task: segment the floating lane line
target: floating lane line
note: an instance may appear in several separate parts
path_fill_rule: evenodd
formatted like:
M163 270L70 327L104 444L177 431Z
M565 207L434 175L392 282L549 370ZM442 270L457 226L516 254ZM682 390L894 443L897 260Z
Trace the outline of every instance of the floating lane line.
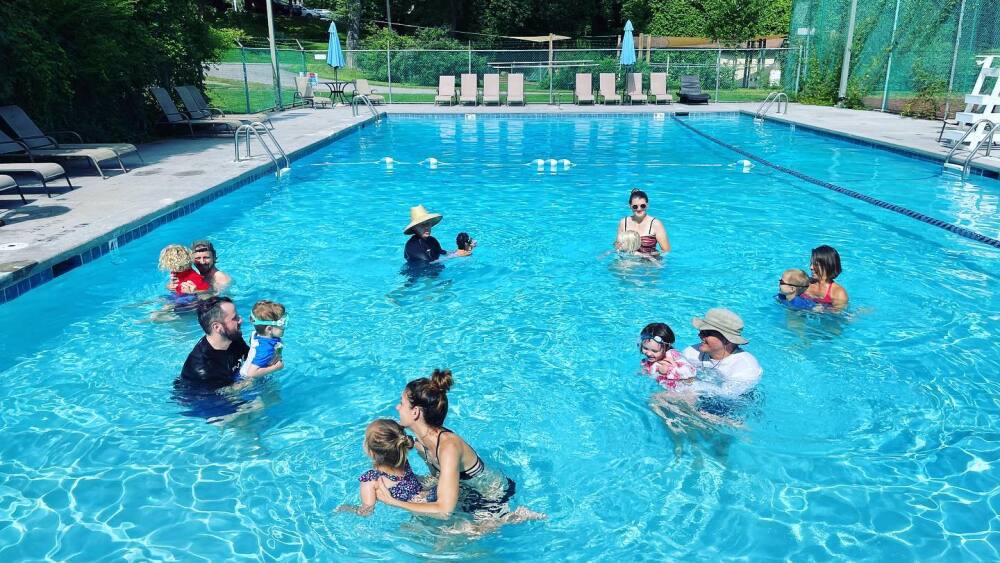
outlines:
M909 217L930 225L943 229L963 237L1000 249L1000 240L982 234L946 221L941 220L913 210L894 204L815 178L801 172L782 166L716 138L695 128L676 116L672 118L680 125L694 133L710 141L720 145L749 159L779 171L824 188Z

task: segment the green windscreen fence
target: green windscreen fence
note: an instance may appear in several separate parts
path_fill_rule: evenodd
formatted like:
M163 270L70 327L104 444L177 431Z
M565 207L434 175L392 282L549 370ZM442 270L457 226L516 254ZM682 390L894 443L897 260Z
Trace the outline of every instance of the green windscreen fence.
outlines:
M979 73L981 60L988 55L1000 55L1000 0L857 0L854 35L845 103L849 106L876 108L922 117L942 117L948 99L951 113L964 107L963 96L971 91ZM792 66L801 63L798 97L801 101L816 103L834 103L837 99L852 0L796 0L793 5L789 36L790 57L802 60L790 62ZM793 87L786 74L785 87L791 92Z

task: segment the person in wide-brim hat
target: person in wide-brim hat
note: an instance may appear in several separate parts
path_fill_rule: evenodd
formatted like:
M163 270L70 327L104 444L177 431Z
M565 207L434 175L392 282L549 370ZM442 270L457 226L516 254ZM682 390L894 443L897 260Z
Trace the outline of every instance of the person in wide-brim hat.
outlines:
M403 233L410 235L415 234L414 229L417 227L424 227L429 228L434 226L442 220L443 216L437 213L430 213L425 209L423 205L418 205L410 208L410 223L404 228Z
M427 263L436 261L442 256L446 254L437 240L431 234L431 228L442 220L442 215L428 212L422 204L410 208L410 222L402 233L412 235L405 245L404 257L408 263Z
M712 308L702 317L696 317L692 319L692 325L700 331L716 331L720 333L730 342L737 345L743 344L747 344L748 340L743 337L742 333L744 326L742 319L736 314L729 310L724 308Z

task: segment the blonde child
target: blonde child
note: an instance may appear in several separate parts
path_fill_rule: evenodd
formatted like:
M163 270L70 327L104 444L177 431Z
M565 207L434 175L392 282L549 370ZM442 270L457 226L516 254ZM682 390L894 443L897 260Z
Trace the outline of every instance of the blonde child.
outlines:
M266 375L282 369L284 365L281 355L283 348L282 338L288 317L285 307L279 303L266 300L260 300L253 306L251 314L251 322L255 330L251 337L250 350L240 369L240 377L246 379Z
M778 291L776 298L778 302L792 309L801 310L811 310L817 307L816 303L807 299L802 296L808 288L810 284L809 278L805 271L798 269L789 269L784 271L779 280Z
M197 272L192 267L193 263L191 252L183 245L171 244L162 250L159 257L159 269L169 272L177 279L177 284L173 294L179 296L188 295L197 292L207 291L211 289L210 284Z
M374 466L359 477L361 506L341 505L337 511L351 511L363 516L371 515L376 503L376 487L380 482L394 499L406 502L426 502L426 491L408 463L407 454L414 444L412 438L406 435L403 427L392 419L377 419L368 425L365 434L364 451L372 460Z
M616 242L616 247L621 254L633 255L637 253L641 245L641 237L637 231L626 230L620 233Z
M675 388L678 381L692 383L696 375L696 370L683 356L680 352L673 348L675 337L673 332L669 326L663 323L650 323L642 331L639 338L639 348L644 357L641 361L642 371L656 379L664 388L671 389Z

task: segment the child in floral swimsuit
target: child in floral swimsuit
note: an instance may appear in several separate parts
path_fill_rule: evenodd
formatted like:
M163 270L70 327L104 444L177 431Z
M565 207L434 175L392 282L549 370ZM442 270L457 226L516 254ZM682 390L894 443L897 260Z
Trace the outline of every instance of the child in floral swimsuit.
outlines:
M651 323L642 330L639 340L639 348L644 357L641 360L642 372L650 375L665 388L674 389L679 381L691 384L696 376L696 370L673 346L675 339L674 333L669 326L663 323Z
M373 460L373 468L359 476L361 502L360 506L341 505L337 511L351 511L363 516L371 515L376 503L376 484L381 482L393 498L408 502L426 502L426 492L421 482L413 472L407 460L408 451L413 447L413 441L398 423L389 419L377 419L368 426L365 434L364 451Z

